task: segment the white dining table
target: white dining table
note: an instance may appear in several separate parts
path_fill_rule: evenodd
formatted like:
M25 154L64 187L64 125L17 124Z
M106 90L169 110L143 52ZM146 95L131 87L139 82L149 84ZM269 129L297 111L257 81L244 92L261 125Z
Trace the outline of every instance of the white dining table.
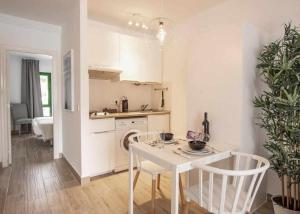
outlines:
M192 155L183 153L182 150L178 149L185 145L189 145L187 141L183 139L184 140L177 140L178 144L166 144L162 147L154 147L146 143L141 142L137 143L130 144L129 147L129 200L128 213L133 214L134 207L133 202L134 195L133 184L134 160L134 156L137 155L142 158L148 160L163 167L171 172L171 214L178 214L179 210L179 174L182 173L187 172L193 169L192 163L200 160L209 156L217 153L236 150L238 148L234 145L228 144L220 144L209 142L207 148L211 150L212 153L205 155L200 156L196 155ZM186 181L188 187L189 178L187 173Z

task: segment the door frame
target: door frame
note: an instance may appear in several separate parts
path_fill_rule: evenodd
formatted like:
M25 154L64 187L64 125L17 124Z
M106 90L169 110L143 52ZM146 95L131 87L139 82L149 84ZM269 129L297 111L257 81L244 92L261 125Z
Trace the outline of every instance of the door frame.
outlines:
M61 94L61 56L59 52L55 51L43 50L39 50L27 48L16 47L0 45L0 87L1 91L0 102L0 118L4 118L0 120L0 144L2 152L1 156L2 166L7 167L12 163L11 150L11 126L10 103L10 77L9 73L10 69L8 60L11 52L16 52L36 54L42 54L52 56L52 65L53 69L52 74L52 96L53 110L52 114L53 118L53 158L57 159L61 157L62 147L62 134L61 130L62 126Z

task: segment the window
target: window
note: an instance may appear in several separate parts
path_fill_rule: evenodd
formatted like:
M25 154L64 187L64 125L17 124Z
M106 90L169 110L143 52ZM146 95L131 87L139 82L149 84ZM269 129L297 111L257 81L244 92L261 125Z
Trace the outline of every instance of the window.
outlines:
M40 72L40 78L41 92L42 100L43 114L45 117L49 117L52 116L52 112L51 87L51 73Z

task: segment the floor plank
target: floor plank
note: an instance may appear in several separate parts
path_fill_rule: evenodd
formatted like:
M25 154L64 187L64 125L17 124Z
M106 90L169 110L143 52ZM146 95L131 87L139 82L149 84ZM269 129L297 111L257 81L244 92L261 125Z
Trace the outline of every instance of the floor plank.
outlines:
M0 169L0 213L3 213L4 211L4 205L5 203L8 190L9 182L11 174L11 168L3 168L5 169Z
M10 168L0 169L0 213L11 214L16 213L29 214L36 213L55 214L60 213L91 214L95 213L108 214L123 214L127 213L128 195L128 173L124 172L109 176L99 178L94 180L88 184L81 186L76 179L68 165L64 159L53 160L53 148L49 143L45 143L37 139L30 135L23 135L20 137L15 135L12 139L12 158L13 162ZM151 178L148 174L141 173L136 187L134 213L141 214L147 214L151 209ZM157 191L157 214L163 214L170 213L170 175L164 174L161 178L161 191ZM273 214L272 206L268 203L259 209L255 214ZM204 213L197 210L190 210L189 214L200 213Z

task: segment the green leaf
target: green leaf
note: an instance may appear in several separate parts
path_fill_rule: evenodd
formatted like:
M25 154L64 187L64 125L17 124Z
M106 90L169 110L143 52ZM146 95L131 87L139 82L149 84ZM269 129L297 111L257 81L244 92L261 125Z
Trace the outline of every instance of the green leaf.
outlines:
M253 105L260 110L257 115L257 124L266 131L266 140L264 146L270 155L269 159L271 164L271 168L280 176L286 175L292 178L295 183L300 183L300 33L298 28L289 23L284 26L284 33L282 38L264 46L258 57L258 62L257 67L262 80L266 85L267 89L264 91L253 100Z

